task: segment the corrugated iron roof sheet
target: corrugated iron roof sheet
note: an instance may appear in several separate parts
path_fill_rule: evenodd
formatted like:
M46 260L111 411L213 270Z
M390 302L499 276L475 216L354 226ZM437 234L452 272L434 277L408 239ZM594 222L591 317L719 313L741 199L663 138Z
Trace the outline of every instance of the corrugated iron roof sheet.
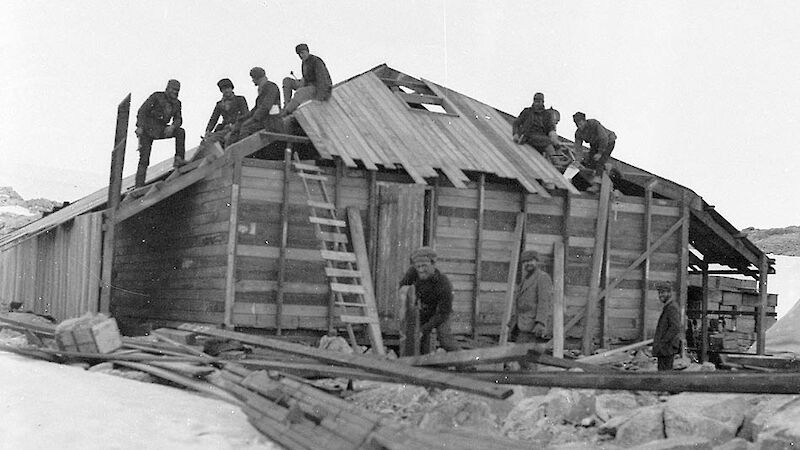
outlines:
M463 171L483 172L503 178L516 180L529 191L550 196L540 183L549 182L560 188L578 193L570 182L540 154L531 147L513 143L511 124L496 109L456 92L427 81L421 81L442 100L449 113L445 114L412 108L394 92L372 70L335 86L330 100L325 102L309 102L297 109L294 115L321 155L326 158L337 156L353 168L358 160L368 169L375 170L379 166L390 168L402 167L417 183L425 183L425 178L438 177L438 169L456 186L462 187L467 178Z

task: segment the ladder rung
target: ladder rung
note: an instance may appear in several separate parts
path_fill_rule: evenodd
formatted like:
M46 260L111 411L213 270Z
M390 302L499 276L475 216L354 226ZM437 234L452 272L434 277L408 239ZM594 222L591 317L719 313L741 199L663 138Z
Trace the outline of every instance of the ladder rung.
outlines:
M320 181L324 182L327 181L327 177L323 175L309 174L303 172L299 172L298 175L299 177L307 179Z
M321 231L317 233L318 239L329 242L348 244L349 240L346 234L342 233L328 232L323 232Z
M294 162L294 167L298 170L310 171L312 172L321 173L322 169L319 167L314 165L296 162Z
M329 219L320 217L310 216L308 220L312 223L329 226L342 227L346 227L346 222L341 220L335 219Z
M307 205L314 208L318 208L327 209L332 211L336 211L336 206L330 203L326 202L322 202L310 200L307 200Z
M348 302L334 302L336 306L351 307L367 307L367 304Z
M356 262L356 257L354 253L346 252L340 252L325 250L321 250L321 254L324 259L329 260L348 262Z
M331 290L335 292L349 294L365 294L366 292L363 286L356 284L332 283L330 283Z
M363 316L347 315L340 315L339 317L342 322L349 323L357 323L355 324L364 323L380 323L376 317Z
M362 274L360 270L342 269L329 267L325 267L326 276L331 277L356 278L361 278Z

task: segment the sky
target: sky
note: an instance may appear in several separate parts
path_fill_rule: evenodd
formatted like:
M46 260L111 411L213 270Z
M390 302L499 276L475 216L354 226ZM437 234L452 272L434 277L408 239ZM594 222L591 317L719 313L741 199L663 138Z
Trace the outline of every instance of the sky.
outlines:
M0 186L13 186L25 199L43 197L59 201L73 201L107 186L118 103L130 92L132 111L124 174L133 175L138 157L133 129L136 110L151 92L163 90L169 78L180 79L187 149L197 145L219 94L215 82L227 76L252 106L256 93L247 73L252 66L264 66L269 78L277 83L291 71L300 74L300 61L293 48L302 41L326 63L335 83L383 63L415 77L431 80L516 116L538 90L563 115L558 134L571 139L575 129L570 116L579 110L600 121L619 136L612 156L693 189L736 227L774 228L800 224L794 181L800 165L800 153L790 147L800 124L800 29L800 8L790 1L519 1L420 0L416 1L194 0L68 1L6 0L0 18L0 145ZM172 157L174 141L155 141L151 163Z

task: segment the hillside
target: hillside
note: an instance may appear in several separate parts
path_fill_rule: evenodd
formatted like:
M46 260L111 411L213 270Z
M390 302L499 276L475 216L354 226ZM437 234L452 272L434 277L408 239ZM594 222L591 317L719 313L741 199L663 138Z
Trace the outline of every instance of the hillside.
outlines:
M741 231L747 234L748 238L764 252L778 255L791 256L800 256L800 226L790 226L783 228L775 228L763 230L752 228L747 228Z
M61 205L57 202L51 200L40 198L28 200L24 200L12 187L4 186L0 186L0 235L8 233L33 221L39 218L45 213L51 212L55 208Z

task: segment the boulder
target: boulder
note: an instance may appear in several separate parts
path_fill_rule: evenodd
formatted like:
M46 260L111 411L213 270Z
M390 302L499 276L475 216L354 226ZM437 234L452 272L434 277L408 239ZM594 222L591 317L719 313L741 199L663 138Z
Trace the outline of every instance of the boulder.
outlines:
M419 424L420 428L431 430L469 427L469 429L491 434L500 433L496 422L496 418L491 412L489 405L485 402L472 397L458 397L455 401L438 404L431 410L424 414Z
M632 446L648 442L657 439L661 439L665 438L664 429L664 407L661 405L654 405L638 409L633 413L621 424L617 427L615 444L623 446Z
M756 443L757 448L766 450L796 448L800 445L800 399L797 398L779 407L775 414L768 418L764 423L764 428L758 433Z
M732 440L720 445L713 448L713 450L748 450L757 448L754 444L744 439L740 438L736 438Z
M523 399L509 412L503 424L502 429L503 434L514 439L527 440L536 433L535 428L540 421L545 420L545 413L542 405L546 397L544 396L535 396Z
M633 409L639 407L636 397L630 391L619 391L615 393L600 394L595 397L595 412L598 418L607 423L611 418L628 413Z
M595 400L594 391L588 390L552 389L545 398L545 414L547 418L556 423L565 422L575 424L580 424L582 420L595 414Z
M799 397L796 395L768 395L764 396L755 396L751 400L744 417L743 424L736 436L752 442L756 441L758 434L765 427L765 423L783 406Z
M664 407L664 425L665 433L667 438L694 436L706 438L714 445L718 445L733 439L744 420L744 412L748 406L747 397L739 394L707 394L684 393L670 397Z
M708 440L698 437L678 437L651 441L631 448L637 450L712 450L712 445Z

